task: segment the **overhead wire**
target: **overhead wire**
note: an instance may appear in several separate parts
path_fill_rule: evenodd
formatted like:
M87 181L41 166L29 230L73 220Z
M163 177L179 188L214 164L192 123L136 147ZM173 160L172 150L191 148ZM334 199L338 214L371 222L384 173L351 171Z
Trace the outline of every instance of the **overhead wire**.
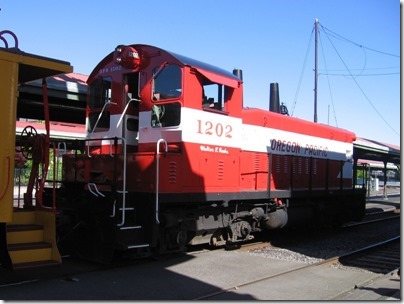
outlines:
M321 28L326 32L329 32L329 34L326 33L328 37L329 36L333 36L336 38L346 41L355 45L361 48L369 50L375 52L385 55L400 58L400 56L398 55L393 54L378 50L368 47L365 46L352 41L334 32L320 24Z
M294 100L291 111L291 116L293 116L293 114L297 101L298 95L300 91L300 87L301 85L303 76L307 61L308 56L312 42L312 41L314 34L314 25L310 36L310 37L306 52L302 69L300 75L298 84L297 89L295 93Z
M331 73L327 72L325 73L319 73L319 75L339 76L346 77L350 76L349 77L353 76L357 77L376 76L388 76L400 74L400 72L381 73L361 74L353 74L335 73Z
M355 83L361 92L368 102L379 116L386 124L386 125L390 127L392 131L396 133L398 135L400 135L387 121L381 114L373 104L369 97L366 94L359 84L354 76L348 67L338 51L327 33L328 32L324 32L326 35L334 50L343 64L348 72L349 75ZM364 47L356 43L354 43L347 39L344 39L358 46L362 47ZM380 53L382 53L389 54L387 53L378 51ZM321 24L320 27L324 28ZM341 36L337 35L339 36L337 37L343 37ZM393 56L394 55L390 54L389 55Z
M319 75L341 76L345 77L350 75L343 73L336 73L339 72L346 71L346 69L328 69L325 73L323 69L319 70ZM399 70L398 72L390 72L372 73L368 73L352 74L355 76L387 76L400 74ZM385 70L397 69L400 67L395 66L393 67L386 67L368 68L368 67L364 70L368 71ZM351 71L355 71L358 70L362 71L364 69L360 68L362 69L351 69Z
M391 66L389 67L382 67L370 68L366 68L366 70L380 70L395 69L398 67L396 66ZM328 71L345 71L345 69L328 69ZM359 70L363 70L361 69L351 69L351 71ZM318 71L322 71L321 69Z
M348 74L344 73L329 73L332 71L339 71L337 70L328 70L326 67L326 73L321 73L321 75L326 75L328 80L331 99L333 106L334 114L334 118L338 127L336 116L335 109L332 97L331 88L328 76L339 76L348 77L352 79L363 95L368 102L379 116L394 133L400 135L388 122L381 114L374 105L370 99L366 94L357 81L356 78L360 76L381 76L401 74L398 72L372 73L364 73L365 70L376 70L396 68L397 67L373 68L366 68L367 62L366 50L379 53L385 55L399 58L401 56L378 50L362 45L344 37L334 32L320 24L321 29L324 32L345 68ZM333 37L350 43L362 49L365 55L365 61L364 66L360 69L354 69L350 70L345 62L342 57L337 50L330 37ZM291 116L293 116L301 86L303 76L303 72L305 69L310 48L314 31L314 26L313 26L303 65L300 75L297 89L294 97L294 101L291 112ZM360 70L360 72L355 74L351 72L355 70ZM324 51L323 52L324 63L325 62Z
M378 70L391 69L395 69L398 67L396 66L391 66L387 67L380 67L370 68L366 68L366 70ZM328 71L345 71L345 69L328 69ZM357 70L363 70L361 69L351 69L352 71ZM321 72L321 69L320 70Z

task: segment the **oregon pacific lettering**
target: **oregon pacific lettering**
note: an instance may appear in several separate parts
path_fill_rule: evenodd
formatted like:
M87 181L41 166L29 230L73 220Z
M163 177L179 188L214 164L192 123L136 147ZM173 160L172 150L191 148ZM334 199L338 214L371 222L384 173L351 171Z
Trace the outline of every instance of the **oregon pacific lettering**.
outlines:
M304 149L300 143L292 141L280 140L272 139L271 142L271 150L273 151L286 152L286 154L296 154L309 156L326 157L328 152L328 147L313 145L306 144Z

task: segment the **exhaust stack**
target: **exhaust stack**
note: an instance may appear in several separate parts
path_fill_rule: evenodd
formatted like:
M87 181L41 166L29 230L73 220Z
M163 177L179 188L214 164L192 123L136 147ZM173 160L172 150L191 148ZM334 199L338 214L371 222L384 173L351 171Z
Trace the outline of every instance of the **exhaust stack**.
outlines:
M239 78L241 80L243 80L242 70L240 69L233 69L233 74Z
M270 83L270 101L269 110L273 112L280 113L280 107L279 92L279 88L278 83Z

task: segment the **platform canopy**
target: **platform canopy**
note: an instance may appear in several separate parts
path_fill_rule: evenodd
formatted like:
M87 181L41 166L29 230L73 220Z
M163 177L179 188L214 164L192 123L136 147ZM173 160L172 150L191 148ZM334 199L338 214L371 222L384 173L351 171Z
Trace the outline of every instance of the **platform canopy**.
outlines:
M389 144L383 143L373 140L361 138L357 138L357 139L354 143L354 158L359 159L379 161L383 162L388 163L400 164L400 147Z
M81 124L85 124L87 89L86 83L88 76L75 73L61 74L47 78L47 87L49 107L49 115L50 121L70 123ZM42 82L41 78L37 80L30 81L19 86L18 106L17 111L17 117L29 119L44 120Z

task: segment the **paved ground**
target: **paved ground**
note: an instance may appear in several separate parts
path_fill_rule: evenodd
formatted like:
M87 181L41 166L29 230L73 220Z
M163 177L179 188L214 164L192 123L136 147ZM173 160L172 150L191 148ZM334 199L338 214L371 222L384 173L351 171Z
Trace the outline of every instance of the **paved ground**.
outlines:
M267 275L279 273L288 267L305 266L299 262L281 261L258 256L253 259L245 252L216 251L201 254L193 253L169 260L138 263L129 266L98 270L91 264L79 264L67 261L53 270L53 275L47 274L45 270L38 270L9 273L0 269L0 284L7 277L9 283L25 280L25 283L16 285L11 284L0 287L0 299L9 300L91 300L95 301L108 300L192 300L211 295L207 300L331 300L401 300L400 278L396 272L386 275L381 275L357 269L327 265L314 267L277 278L263 279ZM389 194L388 199L381 198L379 193L372 193L380 196L371 196L366 207L372 210L384 210L400 209L400 196ZM76 270L84 265L88 271L77 274ZM243 285L250 280L256 280L255 284ZM222 290L228 292L217 294Z
M381 276L376 274L355 269L333 267L329 265L314 267L274 278L261 280L265 276L282 272L287 268L306 265L299 262L282 261L260 257L251 258L247 253L218 251L199 254L189 254L171 260L111 269L31 282L24 284L0 288L0 299L9 300L91 300L95 301L108 300L190 300L198 299L207 300L329 300L333 299L342 300L380 300L389 298L397 300L401 299L400 288L400 278L395 275ZM255 284L243 286L243 284L252 280L257 280ZM227 293L216 293L226 289ZM213 295L206 299L205 295Z

